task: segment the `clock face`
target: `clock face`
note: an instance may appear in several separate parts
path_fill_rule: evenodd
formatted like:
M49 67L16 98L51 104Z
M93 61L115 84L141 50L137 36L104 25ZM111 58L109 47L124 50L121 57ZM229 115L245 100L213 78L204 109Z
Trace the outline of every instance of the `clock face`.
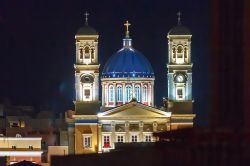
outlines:
M176 76L176 81L179 82L184 82L184 76L181 74L180 74Z

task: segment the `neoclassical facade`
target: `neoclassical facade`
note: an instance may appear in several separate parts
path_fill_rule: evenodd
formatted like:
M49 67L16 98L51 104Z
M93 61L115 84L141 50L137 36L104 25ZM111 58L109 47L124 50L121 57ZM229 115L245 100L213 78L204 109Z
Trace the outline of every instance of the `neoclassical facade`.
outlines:
M75 37L76 43L75 85L76 95L75 106L75 110L66 112L66 120L68 124L68 139L69 153L73 154L96 153L108 152L111 149L115 149L115 143L148 142L153 142L157 140L153 136L153 132L177 130L183 128L192 127L195 115L192 110L192 74L191 51L191 39L192 35L188 29L180 23L180 16L178 19L178 24L170 30L167 36L169 53L168 55L167 72L164 74L168 80L168 99L164 100L165 109L161 109L154 107L154 86L155 76L151 64L143 54L135 49L132 44L132 39L129 33L129 27L130 25L128 21L124 24L126 28L125 36L122 42L122 48L112 55L105 65L99 79L99 71L100 65L98 61L98 40L99 36L96 30L88 25L88 19L86 16L85 25L79 29ZM101 99L99 99L99 87L101 93ZM99 86L99 80L102 84Z

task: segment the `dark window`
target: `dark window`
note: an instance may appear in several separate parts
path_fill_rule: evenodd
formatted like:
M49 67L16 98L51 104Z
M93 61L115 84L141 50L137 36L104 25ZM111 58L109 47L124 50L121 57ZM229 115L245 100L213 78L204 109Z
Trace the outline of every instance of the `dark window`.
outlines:
M89 98L90 94L90 90L89 89L85 89L84 93L86 98Z
M178 46L177 51L177 53L182 53L183 51L183 50L182 46Z
M183 90L182 89L178 89L177 92L178 97L181 98L183 97Z
M89 47L85 47L85 59L89 59L90 58Z
M80 48L80 59L83 59L83 50L84 49Z

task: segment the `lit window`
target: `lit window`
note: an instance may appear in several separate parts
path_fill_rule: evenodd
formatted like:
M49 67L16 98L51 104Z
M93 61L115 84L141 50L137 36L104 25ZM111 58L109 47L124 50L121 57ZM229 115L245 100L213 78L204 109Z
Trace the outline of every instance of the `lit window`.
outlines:
M130 102L132 99L132 87L130 86L126 86L126 102Z
M177 54L176 63L179 64L184 63L184 50L182 45L179 45L177 48Z
M20 127L20 122L18 121L10 121L10 126L11 128L16 127Z
M108 89L106 84L105 86L104 90L105 100L106 104L108 101Z
M106 148L110 148L110 136L105 135L104 137L103 135L103 140L104 146L102 147Z
M92 146L92 136L88 135L84 135L83 138L83 147L86 148L91 148Z
M114 88L115 87L111 86L109 88L109 100L110 102L114 102Z
M124 142L124 135L118 135L117 138L117 142L122 143Z
M136 86L135 89L135 96L138 102L139 101L140 103L140 86Z
M84 52L85 50L85 59L89 59L90 58L89 47L85 47Z
M117 101L120 102L122 101L122 88L123 87L119 86L117 88Z
M138 142L138 136L136 135L132 135L131 138L131 142Z

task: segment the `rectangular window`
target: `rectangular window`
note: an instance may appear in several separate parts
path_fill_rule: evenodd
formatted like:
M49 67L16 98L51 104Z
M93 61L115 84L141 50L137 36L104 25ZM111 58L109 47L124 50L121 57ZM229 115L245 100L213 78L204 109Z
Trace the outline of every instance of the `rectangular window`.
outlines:
M84 136L83 137L83 144L84 148L91 148L92 146L92 136L86 135Z
M179 100L183 100L184 98L184 88L182 87L178 87L176 90L176 99Z
M29 149L33 150L33 146L31 145L30 144Z
M124 136L122 135L118 135L117 138L117 142L122 143L124 142Z
M20 127L20 123L17 121L11 121L10 124L11 129L12 128L16 127Z
M177 96L182 96L183 94L182 89L178 89L177 94L179 95Z
M106 148L110 148L110 136L103 136L103 140L104 146L102 147Z
M145 135L145 140L143 141L147 142L151 142L152 139L150 138L152 138L151 135Z
M84 94L87 100L90 96L90 90L89 89L85 89L84 92Z
M131 138L131 142L138 142L138 136L136 135L132 135Z

